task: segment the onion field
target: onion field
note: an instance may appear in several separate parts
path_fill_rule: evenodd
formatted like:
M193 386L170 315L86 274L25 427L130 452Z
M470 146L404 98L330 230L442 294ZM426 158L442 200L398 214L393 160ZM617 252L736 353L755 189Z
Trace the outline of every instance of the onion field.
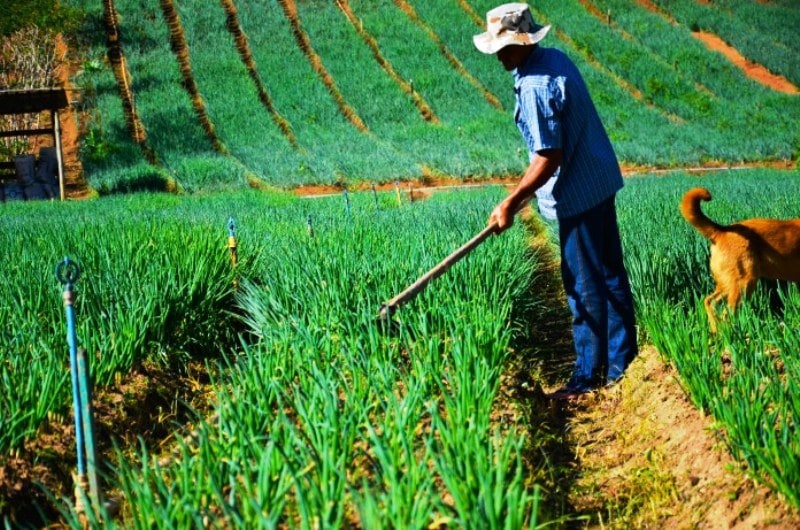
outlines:
M556 234L529 208L509 231L489 239L384 322L377 319L381 306L486 226L488 215L508 190L494 181L519 176L529 160L513 122L512 81L495 59L475 51L471 36L482 31L490 0L60 0L84 13L78 33L69 36L80 115L82 169L95 200L0 203L0 260L4 265L0 304L0 520L3 528L519 529L624 527L600 513L580 513L565 488L579 471L553 426L560 414L543 389L566 380L570 368L555 365L539 330L559 326L551 286L559 286ZM695 407L714 420L711 431L745 474L767 489L793 514L800 514L800 285L765 282L711 334L702 301L715 287L709 269L709 244L679 215L680 198L691 187L706 186L714 197L702 209L721 225L752 217L800 217L800 95L776 91L754 79L696 38L699 31L714 33L752 60L797 86L800 41L770 27L797 27L800 11L793 1L538 0L530 4L536 20L554 25L544 45L562 48L582 70L623 167L631 171L616 199L624 255L634 294L640 347L655 347ZM100 480L106 504L88 507L85 492L74 491L75 437L65 296L54 269L67 257L81 268L74 295L77 338L89 361L98 414ZM336 193L300 197L299 186L319 187ZM452 183L432 191L420 185ZM568 321L559 336L570 339Z
M300 1L294 0L208 1L115 0L111 2L76 2L88 12L77 42L86 59L73 81L83 91L84 127L90 134L83 146L85 172L90 185L101 194L143 189L193 192L270 185L286 189L301 184L351 185L444 177L467 180L519 174L527 162L510 115L513 104L510 77L494 58L475 51L471 36L482 31L484 13L495 4L489 0L395 0ZM798 42L781 31L764 31L765 20L796 20L798 9L773 3L746 10L737 1L705 6L696 2L642 3L625 0L542 1L532 4L534 17L554 27L546 45L562 48L582 70L622 163L631 166L669 166L787 160L796 157L800 147L796 124L800 117L800 98L760 84L693 36L695 30L715 31L746 57L797 83ZM125 63L108 63L107 35L114 34ZM123 108L122 86L138 121ZM109 29L108 4L114 5L113 30Z
M524 223L476 250L395 315L395 328L389 331L375 320L381 304L480 229L502 190L444 193L399 207L393 194L354 194L323 199L281 198L254 192L183 198L143 194L79 204L8 207L2 215L5 260L16 265L8 274L3 306L3 453L18 453L48 419L69 413L69 391L60 290L51 269L62 256L71 255L82 267L76 304L81 342L91 354L97 389L113 385L137 362L181 363L195 357L217 366L210 411L197 419L192 436L177 424L171 452L145 442L132 453L118 453L107 484L123 501L121 515L97 526L188 528L205 525L212 518L240 527L425 527L433 523L462 528L533 527L564 516L556 500L546 494L547 457L532 458L525 448L536 443L534 426L493 421L502 372L514 361L514 337L524 336L531 310L547 303L528 287L541 263L527 243L530 227ZM720 435L748 472L796 505L800 472L796 432L797 402L798 290L793 284L761 291L711 337L701 299L712 289L705 242L679 216L677 205L684 190L697 183L697 176L631 178L619 198L620 223L644 341L652 341L677 369L694 403L718 419ZM706 210L721 223L759 212L782 217L799 208L800 180L795 172L757 170L719 174L705 180L715 197ZM228 217L236 218L240 262L233 268L226 247ZM63 518L80 525L69 504L62 504Z
M176 459L159 465L159 448L143 446L136 461L121 460L112 481L125 498L123 526L190 528L213 516L243 527L340 526L357 520L366 526L421 527L437 519L455 524L536 525L538 493L520 460L526 429L517 425L491 425L490 418L514 327L512 305L538 303L507 286L523 289L537 262L525 246L523 229L493 240L401 311L394 331L388 332L375 319L382 303L482 225L489 207L500 195L498 190L439 198L400 209L385 197L354 196L349 217L342 200L275 200L255 192L182 200L144 195L109 200L103 207L115 223L98 222L96 203L72 204L61 210L4 211L3 221L9 261L14 253L20 276L8 279L20 289L4 291L3 374L4 405L3 452L19 450L48 416L69 413L68 373L62 369L65 347L59 288L52 273L54 256L71 255L83 269L76 306L80 318L79 337L92 359L97 388L115 384L115 378L148 357L172 363L200 354L224 365L214 389L213 415L200 421L197 442L176 445ZM229 215L238 221L241 260L233 270L225 247ZM30 222L46 213L48 229ZM68 237L60 237L64 224L70 226ZM243 342L229 331L239 328ZM30 243L16 248L11 239Z

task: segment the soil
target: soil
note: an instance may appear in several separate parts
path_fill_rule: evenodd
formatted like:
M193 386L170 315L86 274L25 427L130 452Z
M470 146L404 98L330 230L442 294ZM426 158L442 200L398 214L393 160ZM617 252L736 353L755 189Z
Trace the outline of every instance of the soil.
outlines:
M64 163L65 195L71 199L81 199L91 196L91 191L84 177L79 151L80 141L80 134L78 113L72 103L80 96L72 85L70 79L76 72L79 67L75 62L69 60L69 51L67 45L62 37L58 36L56 42L56 49L57 55L67 57L67 61L57 69L57 76L60 81L61 86L67 89L68 98L71 104L60 112L62 156Z
M773 73L763 66L748 60L743 56L733 47L727 44L719 36L706 32L693 32L693 36L705 44L709 49L721 53L731 62L745 73L750 78L776 91L788 94L800 94L800 89L784 77Z
M102 389L93 396L95 438L98 461L113 463L115 459L114 445L124 451L137 451L140 438L151 448L170 448L174 443L173 434L181 424L189 432L196 411L202 413L208 410L210 399L210 377L205 364L199 361L192 361L179 372L148 362L120 378L119 384ZM43 516L50 521L58 518L58 511L43 490L42 485L58 498L75 498L73 489L76 464L74 427L71 414L67 417L54 415L41 426L35 438L26 441L21 449L10 455L0 455L0 522L6 516L12 522L35 528L44 528ZM105 492L108 499L113 499L114 493Z
M416 197L425 197L436 192L455 188L464 189L492 185L514 186L519 180L519 176L501 177L451 177L439 175L434 176L425 174L421 179L405 180L396 184L392 182L375 184L366 182L351 184L311 185L300 185L289 190L295 195L301 197L323 196L340 194L345 188L349 191L361 192L370 191L373 185L378 192L394 192L399 187L400 194L407 197L410 192ZM792 169L797 167L796 161L790 160L765 161L740 163L733 166L726 162L718 161L709 161L695 166L677 167L646 166L621 163L622 176L629 177L646 174L655 174L680 171L691 173L697 173L710 171L753 168Z
M569 439L574 446L581 475L571 495L577 513L608 515L604 525L595 519L586 528L614 528L645 527L727 529L800 529L800 513L789 508L779 496L753 480L729 454L711 417L706 416L692 404L679 383L677 374L652 346L644 349L629 369L624 380L615 388L604 390L576 405L568 422Z

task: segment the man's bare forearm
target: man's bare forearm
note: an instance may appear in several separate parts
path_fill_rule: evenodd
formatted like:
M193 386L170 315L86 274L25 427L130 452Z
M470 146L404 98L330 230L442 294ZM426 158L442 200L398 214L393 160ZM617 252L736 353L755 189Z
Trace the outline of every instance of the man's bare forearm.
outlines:
M548 179L552 176L561 164L562 160L562 154L561 150L547 150L536 153L521 179L513 191L508 195L504 201L510 211L514 212L542 186L546 183Z
M562 150L547 150L536 153L533 158L525 173L513 191L502 201L495 208L489 218L489 224L497 224L497 233L502 232L512 225L514 216L527 199L531 197L555 172L562 163Z

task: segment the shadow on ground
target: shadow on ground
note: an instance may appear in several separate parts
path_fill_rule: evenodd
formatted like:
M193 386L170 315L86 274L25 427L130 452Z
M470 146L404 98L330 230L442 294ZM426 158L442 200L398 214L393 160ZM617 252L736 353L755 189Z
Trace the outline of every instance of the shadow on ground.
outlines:
M560 528L581 528L584 523L569 499L569 494L579 476L575 448L569 439L568 430L578 404L554 401L547 396L567 381L571 373L575 358L571 330L571 316L561 281L559 252L552 227L533 214L523 220L531 235L531 250L540 266L535 270L528 296L515 302L513 321L524 324L516 331L512 346L514 353L506 376L505 393L514 402L528 428L529 445L524 456L528 470L529 482L541 485L540 520L557 522Z

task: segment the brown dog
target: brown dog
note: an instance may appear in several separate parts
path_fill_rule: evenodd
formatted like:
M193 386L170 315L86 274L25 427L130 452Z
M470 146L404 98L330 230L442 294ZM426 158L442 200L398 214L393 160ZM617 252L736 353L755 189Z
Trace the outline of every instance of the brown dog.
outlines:
M693 188L685 194L680 206L682 215L702 235L711 241L710 254L710 268L717 287L704 301L711 331L716 333L716 318L714 304L724 297L730 310L734 310L742 298L752 292L759 278L800 282L800 218L789 220L765 219L749 219L726 226L719 225L707 217L700 208L700 202L712 200L710 192L704 188Z

